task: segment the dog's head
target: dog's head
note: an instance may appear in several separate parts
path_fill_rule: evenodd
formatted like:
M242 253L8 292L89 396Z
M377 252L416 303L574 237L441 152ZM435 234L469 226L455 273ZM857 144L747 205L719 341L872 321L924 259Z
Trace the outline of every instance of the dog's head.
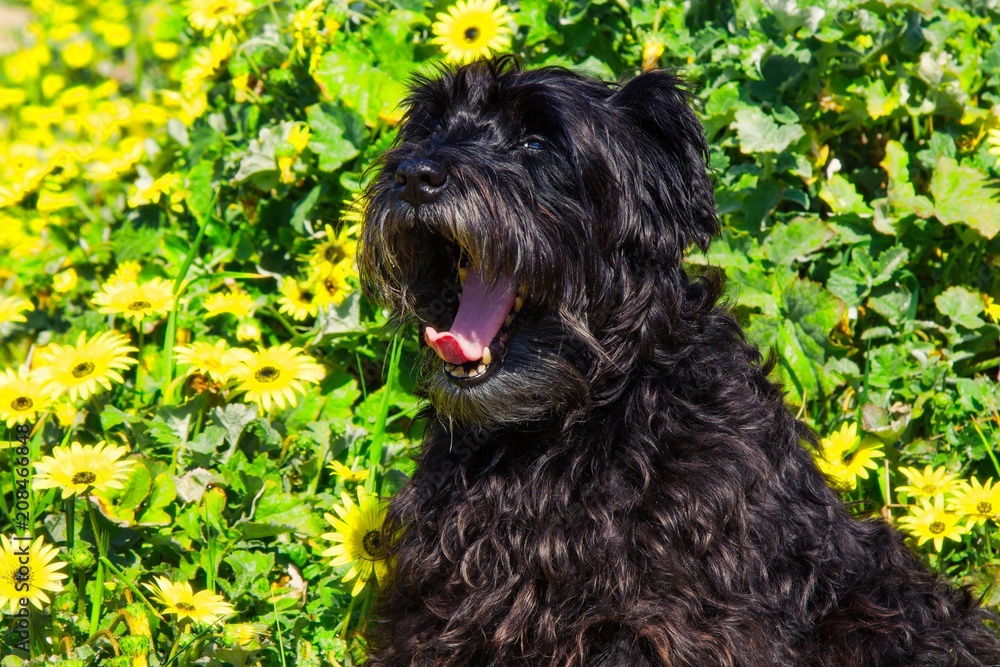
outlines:
M622 365L605 353L605 346L638 345L622 338L645 316L635 312L624 326L622 311L660 307L649 296L664 289L683 293L682 252L692 243L705 248L717 230L713 188L706 173L707 146L685 91L676 77L664 72L646 72L619 86L555 68L522 71L511 58L475 63L414 83L397 144L383 156L380 171L370 186L360 253L362 276L369 293L388 304L397 315L415 320L428 347L427 388L433 406L447 419L482 426L536 420L591 400L595 368Z

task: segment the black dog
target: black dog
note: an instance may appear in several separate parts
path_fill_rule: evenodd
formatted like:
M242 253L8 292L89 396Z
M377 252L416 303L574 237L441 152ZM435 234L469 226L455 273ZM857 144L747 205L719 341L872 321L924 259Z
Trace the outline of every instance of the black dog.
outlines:
M509 58L466 66L414 85L398 144L386 154L370 192L360 258L368 290L418 326L427 345L428 432L417 472L392 503L387 526L394 573L379 598L380 620L372 635L370 666L767 666L980 665L1000 662L1000 646L974 599L928 572L884 521L853 519L818 472L807 450L815 437L790 414L757 349L748 344L734 319L718 304L722 280L710 274L694 280L682 269L682 253L692 243L705 248L718 229L705 140L683 87L667 72L644 73L619 87L553 68L523 71Z

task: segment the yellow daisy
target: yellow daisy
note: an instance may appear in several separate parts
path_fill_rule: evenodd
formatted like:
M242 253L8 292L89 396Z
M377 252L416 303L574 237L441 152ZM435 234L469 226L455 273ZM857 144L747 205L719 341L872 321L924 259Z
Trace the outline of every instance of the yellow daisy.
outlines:
M960 515L967 517L967 528L984 523L990 518L1000 524L1000 483L994 484L991 477L982 485L974 476L970 482L962 481L954 497L949 502L949 509Z
M34 306L30 301L19 296L0 296L0 323L9 322L26 322L26 318L22 313L35 310Z
M214 345L206 342L195 342L186 346L179 346L175 348L175 359L181 364L189 364L188 375L198 373L208 375L220 382L225 382L235 375L240 364L250 361L253 355L250 351L242 348L229 348L225 340L219 340Z
M188 618L197 623L214 624L223 618L234 614L235 610L222 596L206 591L200 591L195 594L189 582L173 582L165 577L153 577L155 584L147 583L143 585L151 591L155 600L164 606L164 613L176 614L178 621Z
M45 543L40 535L29 545L25 544L25 540L17 539L17 546L5 535L0 535L0 609L6 607L11 614L17 613L21 598L27 598L30 603L39 610L50 601L46 592L60 592L63 588L62 579L68 578L66 574L59 571L66 563L55 560L59 550Z
M334 527L336 532L322 534L323 538L336 543L323 552L323 556L332 558L331 563L335 567L351 565L343 579L344 583L355 579L355 584L351 592L352 598L360 593L374 572L378 582L384 582L388 572L387 545L383 530L386 508L378 497L368 495L360 485L357 490L357 506L346 492L341 494L343 504L334 507L337 516L326 513L325 518Z
M160 278L154 278L144 283L119 281L105 283L97 294L92 298L92 302L99 307L98 312L105 314L119 314L137 324L147 317L154 318L166 316L174 306L173 283Z
M945 511L943 495L936 495L933 506L928 498L921 498L919 506L910 506L911 514L900 518L899 522L905 530L918 539L918 546L929 540L933 540L935 550L940 552L945 539L960 541L962 535L967 532L967 528L959 524L961 516Z
M71 400L85 400L98 391L100 386L110 390L113 382L122 383L123 379L120 372L137 363L129 354L139 350L130 345L127 338L115 332L104 332L87 341L86 332L81 332L75 345L51 344L38 353L38 377L46 383L46 389L54 398L67 393Z
M184 189L182 180L179 174L171 172L154 179L148 174L143 175L133 184L131 192L127 199L127 203L130 208L136 208L147 205L161 203L166 204L173 212L181 213L184 209L183 203L187 194Z
M195 50L193 57L194 62L184 75L183 87L185 92L192 93L196 91L205 83L214 79L223 66L233 55L238 42L236 36L230 31L223 33L216 33L207 47L201 47Z
M215 293L204 300L203 305L208 317L213 317L223 314L231 314L241 319L251 317L254 311L254 301L248 293L238 290L222 293Z
M78 442L74 442L68 447L59 445L53 449L52 456L43 456L41 460L34 464L37 472L32 483L34 489L62 488L62 499L68 498L72 495L84 494L92 489L97 492L102 492L109 488L121 489L130 472L135 465L135 461L122 459L129 451L123 446L110 445L103 441L95 445L82 445Z
M297 179L292 169L299 156L308 144L311 136L310 128L303 123L292 123L287 125L285 141L276 149L276 162L280 172L280 182L287 184L294 183Z
M342 268L334 268L314 272L308 284L309 289L314 295L314 302L318 309L328 305L340 305L351 290L350 286L347 282Z
M910 484L897 487L897 491L915 499L943 497L948 494L952 493L956 485L956 476L946 471L943 467L935 469L928 465L922 472L912 467L900 467L899 471L907 478Z
M840 429L828 438L821 438L821 450L832 458L843 458L843 456L855 447L858 442L857 423L843 423Z
M36 420L38 414L47 409L51 402L37 373L30 372L27 367L23 366L16 371L8 369L0 373L0 420L5 421L8 427Z
M311 253L305 258L314 270L324 273L340 269L347 273L353 271L354 264L357 247L357 241L349 237L355 231L353 227L344 226L339 233L334 233L332 226L325 224L325 240L317 244Z
M662 38L654 35L644 41L643 46L641 69L646 72L659 66L660 59L665 49L665 44Z
M78 409L71 403L61 401L55 404L53 411L61 428L68 428L74 424L79 413Z
M141 265L135 261L128 261L120 263L116 270L108 280L106 284L121 283L126 283L137 282L141 271Z
M75 289L78 284L78 274L72 267L58 273L53 276L53 289L60 294L65 294Z
M822 438L818 451L813 454L818 468L839 488L852 490L857 487L858 478L868 479L869 469L874 470L879 466L873 459L883 457L882 444L876 439L870 437L861 442L857 432L857 425L853 423L841 425L841 429L828 438Z
M346 482L361 482L368 478L370 471L366 469L355 471L339 461L333 460L328 463L328 465L334 473L338 477Z
M290 276L282 279L280 290L282 295L278 298L279 312L287 314L297 321L305 320L316 315L320 305L315 293L307 283L301 283Z
M305 394L303 383L319 383L325 375L324 369L301 350L286 343L279 346L258 349L249 359L239 364L234 373L238 383L237 392L246 392L245 401L258 403L264 411L270 411L272 407L283 408L297 405L297 394Z
M995 303L993 298L984 294L982 297L985 313L996 323L1000 323L1000 304Z
M212 33L219 25L232 26L238 24L240 20L254 9L254 5L247 0L189 0L187 3L188 19L192 26L205 33Z
M432 26L432 31L436 36L431 42L440 46L445 54L446 60L461 63L469 62L478 58L487 57L493 52L508 48L510 41L511 31L508 24L509 18L507 7L492 0L460 0L445 13L437 13L437 20Z

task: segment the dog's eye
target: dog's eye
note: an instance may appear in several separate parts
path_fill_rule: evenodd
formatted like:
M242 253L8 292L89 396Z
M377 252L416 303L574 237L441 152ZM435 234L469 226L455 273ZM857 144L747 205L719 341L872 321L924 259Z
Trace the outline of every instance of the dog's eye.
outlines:
M544 150L544 145L540 140L534 139L530 139L520 142L519 147L521 148L538 151Z

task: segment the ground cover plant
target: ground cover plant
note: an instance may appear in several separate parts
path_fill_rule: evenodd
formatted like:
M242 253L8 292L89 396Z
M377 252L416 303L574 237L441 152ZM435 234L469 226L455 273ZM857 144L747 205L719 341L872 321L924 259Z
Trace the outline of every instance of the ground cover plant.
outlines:
M4 608L0 665L350 665L364 661L363 627L384 569L378 525L385 501L407 477L421 429L413 363L417 334L387 329L383 312L360 296L354 258L365 169L393 141L407 76L443 63L509 49L533 66L557 63L611 79L641 68L676 67L692 81L710 143L724 233L707 252L690 254L691 271L710 265L726 269L735 310L753 339L774 352L790 406L822 437L816 461L859 514L881 513L904 530L931 567L973 587L991 608L1000 606L1000 386L1000 279L996 276L1000 219L1000 10L995 2L864 1L546 2L262 2L258 0L192 0L186 4L39 0L0 6L0 330L0 417L5 427L0 464L0 603Z

